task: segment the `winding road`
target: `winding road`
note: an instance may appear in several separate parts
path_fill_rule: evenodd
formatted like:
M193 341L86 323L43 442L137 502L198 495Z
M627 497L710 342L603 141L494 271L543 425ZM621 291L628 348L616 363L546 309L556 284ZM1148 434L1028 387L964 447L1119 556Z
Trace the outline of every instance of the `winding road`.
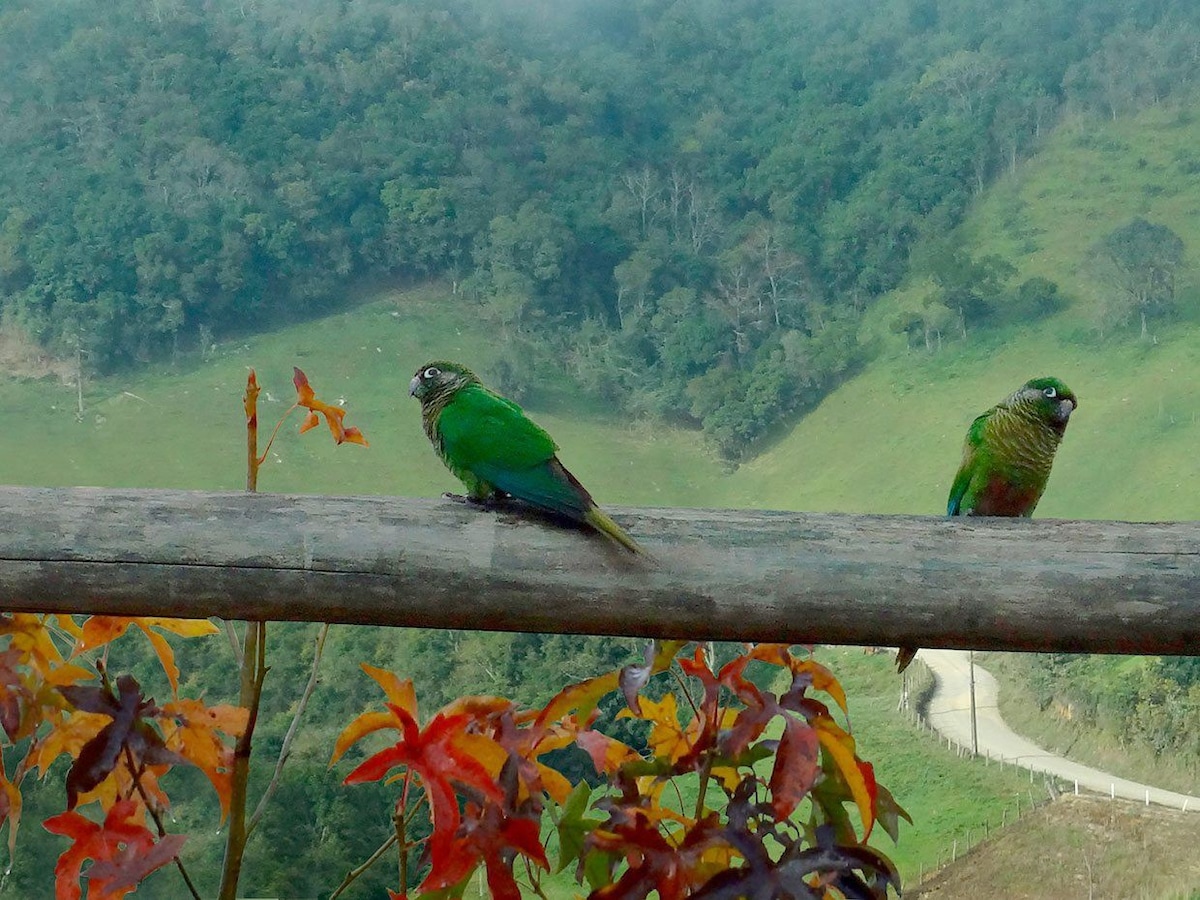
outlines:
M1012 731L999 715L997 682L991 674L977 664L974 667L976 696L978 752L1033 771L1049 774L1070 782L1077 782L1080 788L1103 794L1182 809L1200 811L1200 798L1165 790L1118 777L1053 754ZM935 730L965 747L971 747L970 694L970 656L967 651L922 649L920 657L934 674L936 684L926 711L926 719Z

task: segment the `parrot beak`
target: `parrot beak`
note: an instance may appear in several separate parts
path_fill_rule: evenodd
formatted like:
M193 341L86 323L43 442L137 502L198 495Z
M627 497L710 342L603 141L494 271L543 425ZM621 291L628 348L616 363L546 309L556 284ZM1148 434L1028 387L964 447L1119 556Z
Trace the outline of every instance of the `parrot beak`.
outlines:
M420 376L415 376L410 380L409 389L409 395L415 397L420 384Z
M1064 422L1068 420L1071 414L1077 407L1077 402L1068 398L1064 398L1059 404L1057 419Z

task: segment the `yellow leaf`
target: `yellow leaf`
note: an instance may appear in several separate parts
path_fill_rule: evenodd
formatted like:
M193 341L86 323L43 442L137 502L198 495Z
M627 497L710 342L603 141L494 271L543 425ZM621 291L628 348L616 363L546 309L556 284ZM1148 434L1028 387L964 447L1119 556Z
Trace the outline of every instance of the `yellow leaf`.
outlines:
M35 751L31 757L34 766L40 770L40 777L44 777L53 761L66 752L73 758L77 757L83 746L112 721L112 717L101 713L94 713L75 710L63 721L52 726L51 730L38 740Z
M540 763L536 763L542 782L543 787L548 795L561 806L565 805L573 789L572 783L558 771Z
M659 702L641 697L642 718L652 721L652 728L648 740L650 748L655 756L676 762L691 750L691 744L678 719L677 702L674 693L666 693Z
M82 629L73 616L65 614L55 614L54 618L61 629L68 634L77 640L82 637Z
M833 759L845 780L858 807L864 828L863 841L867 840L874 825L874 807L872 797L856 756L854 739L830 718L823 715L817 717L812 723L816 730L821 745Z
M832 697L844 713L848 715L848 709L846 695L838 680L829 669L814 660L797 661L793 666L793 673L807 673L812 679L813 687L827 694Z
M363 671L375 680L383 689L388 700L405 711L415 720L417 719L417 702L412 679L401 679L396 675L386 670L363 663L361 667Z
M138 625L150 642L169 680L173 696L178 696L178 684L179 670L174 661L173 651L165 637L158 632L149 630L142 621L138 621Z
M150 627L160 628L182 637L196 637L219 633L220 629L214 623L207 619L190 619L155 617L143 617L136 620L143 628Z
M401 724L390 711L368 711L360 715L348 724L336 740L334 750L329 765L334 765L351 746L368 734L387 728L401 730Z

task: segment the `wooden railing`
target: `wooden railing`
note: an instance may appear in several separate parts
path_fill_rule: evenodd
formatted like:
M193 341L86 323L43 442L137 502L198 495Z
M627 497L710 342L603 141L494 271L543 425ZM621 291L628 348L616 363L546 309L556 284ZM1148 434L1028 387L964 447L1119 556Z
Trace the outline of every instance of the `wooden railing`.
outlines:
M139 490L7 488L0 488L0 610L322 621L379 625L773 641L1111 653L1192 654L1200 647L1200 523L1142 523L839 515L733 510L617 508L609 510L652 555L638 559L596 536L508 512L480 510L444 500Z

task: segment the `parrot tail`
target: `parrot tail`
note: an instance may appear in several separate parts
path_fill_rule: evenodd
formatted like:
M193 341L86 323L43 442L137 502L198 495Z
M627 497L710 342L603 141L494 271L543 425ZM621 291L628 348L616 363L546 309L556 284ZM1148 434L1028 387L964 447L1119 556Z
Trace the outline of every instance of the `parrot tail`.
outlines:
M901 674L913 660L918 652L918 648L912 647L900 647L897 654L897 672Z
M645 551L623 530L609 517L599 509L593 506L584 514L584 521L593 528L634 554L644 555Z

